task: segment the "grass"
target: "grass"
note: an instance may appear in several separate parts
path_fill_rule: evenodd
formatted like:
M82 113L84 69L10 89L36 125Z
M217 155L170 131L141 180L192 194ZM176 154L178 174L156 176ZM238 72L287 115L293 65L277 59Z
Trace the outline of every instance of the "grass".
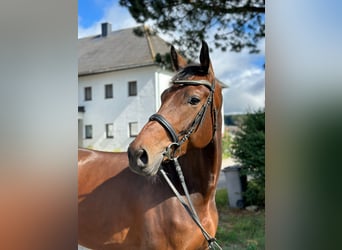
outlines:
M227 189L221 189L217 190L216 197L216 202L219 213L219 223L218 230L216 234L216 237L221 247L225 250L256 250L265 249L265 215L264 210L259 211L255 212L251 212L246 210L234 209L229 208L228 203Z

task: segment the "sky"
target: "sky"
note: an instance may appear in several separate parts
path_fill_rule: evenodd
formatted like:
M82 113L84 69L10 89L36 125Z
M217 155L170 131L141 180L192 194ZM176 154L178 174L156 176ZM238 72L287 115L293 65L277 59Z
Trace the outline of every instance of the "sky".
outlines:
M228 88L223 90L224 102L224 112L226 115L233 114L239 114L248 112L252 112L265 106L265 72L263 66L265 62L265 42L264 40L259 43L260 54L249 54L247 50L239 53L233 52L222 52L214 48L210 56L216 76L222 82L229 86ZM130 15L128 10L120 6L117 0L83 0L78 2L78 38L99 34L102 22L108 22L112 24L112 30L116 30L126 28L133 27L138 25ZM162 35L159 35L168 42L172 40Z

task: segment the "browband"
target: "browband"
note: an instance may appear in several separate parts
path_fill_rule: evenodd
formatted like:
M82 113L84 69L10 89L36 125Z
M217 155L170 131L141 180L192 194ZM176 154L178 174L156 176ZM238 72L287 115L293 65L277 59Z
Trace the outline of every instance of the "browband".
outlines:
M214 86L212 86L216 84L214 84L212 85L209 81L205 80L176 80L172 81L172 83L177 84L194 85L203 85L207 87L212 91L214 90Z

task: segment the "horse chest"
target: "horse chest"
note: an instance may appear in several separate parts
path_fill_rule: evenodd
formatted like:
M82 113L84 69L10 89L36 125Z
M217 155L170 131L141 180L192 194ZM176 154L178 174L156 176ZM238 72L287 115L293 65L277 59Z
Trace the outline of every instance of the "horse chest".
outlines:
M172 197L145 212L143 218L144 223L140 235L143 235L142 239L143 245L151 247L147 249L207 249L207 244L201 232L189 216L176 198ZM207 219L205 224L212 226L212 223L208 220ZM202 211L200 217L208 217Z

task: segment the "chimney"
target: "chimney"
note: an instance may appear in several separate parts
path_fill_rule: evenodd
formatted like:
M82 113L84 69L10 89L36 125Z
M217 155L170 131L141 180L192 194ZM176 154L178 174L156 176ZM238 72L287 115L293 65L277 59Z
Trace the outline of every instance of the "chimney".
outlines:
M107 22L103 23L101 25L101 31L102 29L101 36L104 37L105 37L112 31L111 24Z

